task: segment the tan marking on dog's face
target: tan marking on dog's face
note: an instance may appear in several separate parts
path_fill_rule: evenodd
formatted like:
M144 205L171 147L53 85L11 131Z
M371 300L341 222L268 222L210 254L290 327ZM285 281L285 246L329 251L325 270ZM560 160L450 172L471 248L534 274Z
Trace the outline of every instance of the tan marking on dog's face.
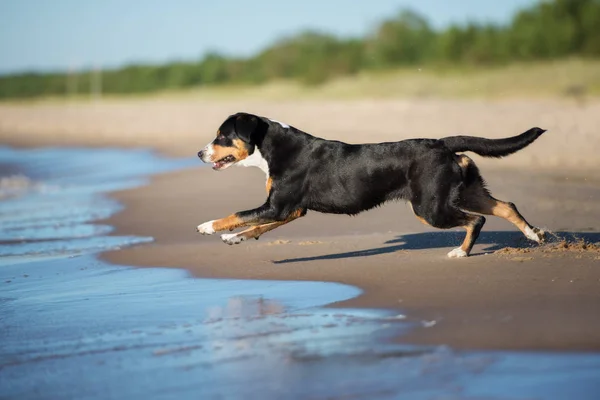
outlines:
M235 139L234 138L233 143L236 149L236 151L234 155L238 161L240 161L248 157L248 148L246 147L246 143L239 139Z
M215 162L224 158L228 156L234 156L234 152L235 148L231 147L227 147L215 144L211 147L213 147L213 153L211 157L210 161Z
M238 227L245 225L245 222L235 214L230 215L230 216L217 220L213 222L213 227L214 231L232 230Z
M267 194L269 194L271 190L273 181L271 177L269 177L266 182L266 190Z
M214 151L211 157L211 162L215 162L223 159L228 156L234 157L236 162L238 162L248 157L248 151L244 142L238 139L233 139L233 146L224 146L216 144L212 146Z

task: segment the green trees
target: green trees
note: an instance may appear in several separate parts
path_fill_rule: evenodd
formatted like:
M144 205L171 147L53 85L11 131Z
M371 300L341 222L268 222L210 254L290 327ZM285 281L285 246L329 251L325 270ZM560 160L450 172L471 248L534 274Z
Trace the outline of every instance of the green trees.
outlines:
M542 2L530 9L522 11L516 15L506 33L509 37L511 53L514 58L526 60L535 59L548 59L577 54L577 55L600 56L599 49L596 45L600 38L600 0L556 0L551 2Z
M333 36L316 32L303 32L298 35L281 40L258 55L253 60L256 66L254 70L256 75L255 81L261 81L280 78L289 79L297 79L306 84L319 84L335 76L353 73L357 72L363 63L363 41L350 39L339 39Z
M372 37L367 38L367 50L369 65L378 68L382 68L404 65L413 65L424 62L432 58L432 52L435 39L435 34L424 17L411 11L403 11L394 18L383 22Z
M280 40L254 56L247 58L231 58L215 53L206 54L202 59L191 62L175 62L160 66L134 65L102 72L102 93L145 93L154 91L231 83L257 84L276 79L293 79L308 85L317 85L337 76L353 74L363 70L391 69L402 66L447 65L493 65L516 61L547 60L572 56L600 57L600 0L545 0L517 13L509 24L502 26L470 23L462 26L454 25L440 31L432 29L426 18L414 12L406 10L382 22L375 31L363 38L340 38L321 32L305 32ZM76 74L56 73L41 74L27 73L0 77L0 98L29 98L37 96L62 95L90 93L94 71L85 71Z

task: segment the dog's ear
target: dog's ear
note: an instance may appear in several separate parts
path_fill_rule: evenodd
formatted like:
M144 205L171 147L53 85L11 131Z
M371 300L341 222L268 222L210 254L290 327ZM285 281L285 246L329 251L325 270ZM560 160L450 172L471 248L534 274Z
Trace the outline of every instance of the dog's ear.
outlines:
M239 114L235 119L235 129L238 136L246 143L250 143L252 136L256 130L258 125L258 119L256 116L248 114Z

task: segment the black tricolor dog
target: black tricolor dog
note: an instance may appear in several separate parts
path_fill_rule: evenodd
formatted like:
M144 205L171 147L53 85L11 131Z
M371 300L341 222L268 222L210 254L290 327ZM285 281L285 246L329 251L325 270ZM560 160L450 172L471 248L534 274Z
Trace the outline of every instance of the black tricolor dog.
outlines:
M449 257L467 257L486 220L481 214L503 217L515 225L530 239L540 243L545 239L545 232L529 224L520 214L514 204L498 200L491 196L474 162L468 157L457 152L471 151L485 157L503 157L522 149L534 141L545 131L539 128L533 128L515 137L495 140L465 136L456 136L439 139L413 139L395 142L367 144L350 144L318 138L274 120L245 113L239 113L229 117L220 127L216 138L197 154L203 161L213 163L213 170L223 170L232 165L255 166L263 170L267 176L266 188L268 196L266 202L258 208L233 214L225 218L204 223L197 227L198 233L209 234L245 226L251 227L239 233L221 235L226 244L235 244L250 238L258 239L260 235L305 215L308 209L325 213L354 215L390 200L403 199L411 203L414 213L423 223L443 229L461 226L466 229L466 237L462 245L448 253Z

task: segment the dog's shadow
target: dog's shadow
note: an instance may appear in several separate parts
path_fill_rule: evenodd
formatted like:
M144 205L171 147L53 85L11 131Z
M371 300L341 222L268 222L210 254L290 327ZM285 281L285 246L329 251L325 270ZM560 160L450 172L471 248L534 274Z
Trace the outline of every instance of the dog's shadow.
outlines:
M272 261L276 264L280 264L326 260L331 260L372 256L404 250L420 250L460 246L466 233L458 231L443 231L441 232L429 232L401 235L391 240L385 242L386 246L362 250L308 257L302 257ZM508 247L521 249L537 247L537 244L526 239L520 231L493 231L489 232L482 232L477 240L477 244L489 245L484 248L483 252L470 254L474 256L480 255ZM583 241L591 243L600 242L600 232L554 232L548 236L548 243L564 241L571 242Z

